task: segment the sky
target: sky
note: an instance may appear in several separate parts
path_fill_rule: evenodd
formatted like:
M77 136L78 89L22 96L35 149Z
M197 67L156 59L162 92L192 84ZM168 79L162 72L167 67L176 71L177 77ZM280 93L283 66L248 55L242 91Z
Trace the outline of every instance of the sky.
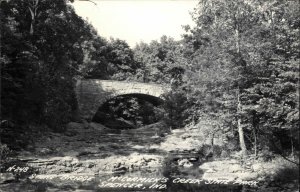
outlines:
M88 20L97 30L99 35L108 38L112 37L126 40L129 45L133 48L138 43L142 41L148 43L152 40L159 40L162 35L167 35L168 37L172 37L176 40L180 39L184 31L181 25L193 25L192 19L189 13L193 10L197 4L198 0L93 0L96 4L86 1L81 1L75 0L73 5L77 14L81 16L84 19Z

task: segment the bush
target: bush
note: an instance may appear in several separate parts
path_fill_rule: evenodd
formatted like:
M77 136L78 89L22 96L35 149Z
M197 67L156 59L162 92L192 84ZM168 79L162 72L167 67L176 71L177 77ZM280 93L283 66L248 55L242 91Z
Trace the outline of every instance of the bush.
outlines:
M164 121L167 125L168 126L172 128L177 128L184 127L186 121L189 115L188 116L187 110L189 107L186 94L184 91L180 90L175 90L177 91L171 91L168 93L164 95L165 102L164 103L163 107L165 111L165 115L163 119Z
M290 182L294 180L298 180L299 178L299 169L296 167L286 167L284 168L283 168L279 170L274 178L274 180L280 182L285 183Z
M217 158L220 158L223 150L224 150L222 146L216 145L214 145L213 148L213 156Z
M0 161L4 161L8 158L6 157L9 157L11 153L11 151L7 145L5 144L1 144L0 142Z
M212 154L213 151L211 145L204 144L204 146L203 144L199 151L204 157L208 156L208 155Z
M277 156L269 162L264 163L271 166L274 166L276 170L275 173L276 173L273 179L274 181L278 182L287 183L295 180L299 180L299 165L297 165L282 158Z
M273 152L265 149L264 149L260 151L258 155L258 160L263 161L265 162L270 161L275 158L275 156Z
M77 104L75 93L72 80L68 78L61 79L61 76L56 76L49 80L45 79L45 90L44 111L43 115L46 123L49 127L55 131L60 132L65 131L65 125L71 121L73 112L76 110Z
M229 158L230 156L230 152L227 150L223 150L221 153L220 157L223 158Z

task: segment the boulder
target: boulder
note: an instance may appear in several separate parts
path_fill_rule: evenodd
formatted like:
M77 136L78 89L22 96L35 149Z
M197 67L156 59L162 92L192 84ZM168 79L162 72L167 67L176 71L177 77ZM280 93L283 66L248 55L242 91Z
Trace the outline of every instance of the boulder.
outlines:
M139 145L134 145L136 146L132 146L131 148L136 149L144 149L146 147Z
M54 165L56 166L46 167L45 168L45 174L58 174L65 173L69 173L73 171L73 168L72 167L68 167L59 165Z
M191 167L194 165L187 159L181 159L183 160L178 160L178 165L180 166L187 167Z
M215 173L217 171L214 169L209 169L204 173Z
M124 166L120 166L122 167L115 168L114 167L113 172L118 173L123 173L127 171L129 169Z
M39 150L37 150L39 154L43 155L47 155L53 153L53 150L52 150L48 148L42 148Z
M76 130L83 129L84 128L84 124L75 122L70 122L66 125L66 129L69 130Z
M196 162L198 159L193 157L188 159L190 160L188 161L192 162Z
M131 122L123 119L124 118L119 118L117 119L109 120L104 123L105 126L113 129L133 129L137 127Z
M15 179L14 175L11 173L0 173L0 184L7 183L14 181Z
M262 164L258 163L252 165L252 170L255 172L259 172L263 171L264 168L263 168Z
M210 162L206 162L200 165L199 168L200 169L205 169L218 168L223 167L221 163L217 161L214 161Z
M231 164L238 164L240 162L238 160L234 159L230 159L229 162Z
M91 122L90 124L89 122L89 127L93 129L101 131L102 130L106 128L101 124L93 122Z
M203 180L217 180L215 181L221 180L225 180L232 181L237 180L235 179L239 177L235 176L237 175L233 173L229 173L213 172L205 172L202 177Z
M78 134L78 131L72 130L67 130L64 134L67 136L72 137Z
M184 139L191 138L193 136L189 135L185 134L186 135L182 135L181 138Z
M244 169L240 166L242 165L236 164L234 164L228 167L230 173L242 172Z
M61 158L59 162L56 164L68 167L72 167L76 166L79 162L78 159L70 156L66 156L62 158Z
M244 181L249 181L254 180L252 181L257 180L258 176L258 175L257 173L249 172L245 172L243 173L238 173L238 178Z

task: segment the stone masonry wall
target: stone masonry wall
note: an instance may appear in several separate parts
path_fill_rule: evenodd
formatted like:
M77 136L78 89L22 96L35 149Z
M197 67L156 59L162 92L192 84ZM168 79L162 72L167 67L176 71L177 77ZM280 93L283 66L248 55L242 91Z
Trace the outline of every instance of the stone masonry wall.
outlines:
M163 86L156 84L151 84L135 82L118 81L106 80L88 79L86 80L78 80L76 84L76 91L79 109L79 114L81 118L88 119L92 119L94 115L97 111L100 106L109 99L120 95L133 94L143 94L150 95L156 97L161 97L163 93L167 92L171 88Z

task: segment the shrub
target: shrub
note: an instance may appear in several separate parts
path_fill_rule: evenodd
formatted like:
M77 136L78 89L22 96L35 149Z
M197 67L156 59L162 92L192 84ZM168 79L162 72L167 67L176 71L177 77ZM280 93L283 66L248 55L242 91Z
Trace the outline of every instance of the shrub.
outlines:
M11 153L11 151L7 145L5 144L1 144L0 142L0 161L4 161L8 158L6 157L9 157Z
M222 151L223 151L223 147L218 145L214 145L213 148L213 156L218 158L221 157Z
M223 158L229 158L230 156L230 152L227 150L223 150L221 153L220 157Z
M189 115L188 116L187 110L189 107L186 94L184 91L180 90L173 91L173 90L168 93L164 95L164 97L165 101L163 107L165 111L165 115L163 119L166 124L170 127L173 128L177 128L184 127L186 121Z
M295 180L299 180L299 165L297 165L282 158L277 156L269 162L266 162L266 164L274 166L276 170L276 174L273 179L277 182L287 183Z

